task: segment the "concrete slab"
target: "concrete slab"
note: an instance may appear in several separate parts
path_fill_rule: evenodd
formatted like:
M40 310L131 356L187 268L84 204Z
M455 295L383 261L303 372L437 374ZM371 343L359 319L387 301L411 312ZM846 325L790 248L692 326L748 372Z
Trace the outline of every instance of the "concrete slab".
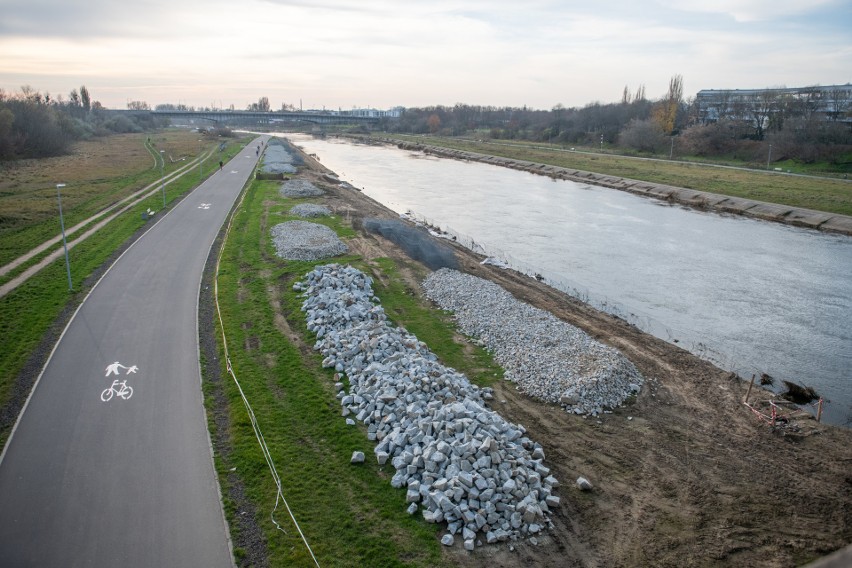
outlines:
M820 229L833 232L843 233L848 235L852 235L852 217L839 215L830 218L825 223L820 226Z

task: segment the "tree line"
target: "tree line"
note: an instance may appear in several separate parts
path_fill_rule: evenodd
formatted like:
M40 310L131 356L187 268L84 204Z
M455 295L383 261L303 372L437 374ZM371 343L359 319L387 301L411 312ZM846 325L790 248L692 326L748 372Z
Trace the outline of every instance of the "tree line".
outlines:
M42 93L29 86L23 86L18 93L8 93L0 88L0 160L49 157L67 153L74 142L112 133L139 132L155 127L154 119L150 117L132 117L110 114L98 101L93 100L86 86L71 90L67 98L61 95L53 97L48 93Z
M767 145L772 144L772 160L793 159L808 163L822 161L848 163L852 154L852 124L848 120L852 111L849 100L838 97L828 106L835 110L827 114L814 112L819 101L805 93L796 97L785 96L771 89L756 92L754 96L741 98L732 105L720 104L721 113L708 121L695 97L684 98L682 76L676 75L671 78L667 92L655 101L647 99L643 84L633 91L626 86L618 103L594 102L579 108L567 108L559 103L549 110L539 110L526 107L499 107L462 104L405 109L400 119L384 121L383 125L387 130L402 133L456 136L471 135L503 140L522 140L569 146L607 146L642 154L671 155L730 158L751 161L767 159Z

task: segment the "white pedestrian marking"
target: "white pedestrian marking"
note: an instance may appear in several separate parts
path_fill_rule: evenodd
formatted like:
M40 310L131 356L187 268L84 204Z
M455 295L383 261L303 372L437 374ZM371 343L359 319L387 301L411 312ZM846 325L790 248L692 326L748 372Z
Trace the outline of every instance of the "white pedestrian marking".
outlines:
M135 365L128 367L123 365L117 361L106 367L106 376L110 376L112 374L119 375L119 368L127 370L125 374L135 373L139 368Z

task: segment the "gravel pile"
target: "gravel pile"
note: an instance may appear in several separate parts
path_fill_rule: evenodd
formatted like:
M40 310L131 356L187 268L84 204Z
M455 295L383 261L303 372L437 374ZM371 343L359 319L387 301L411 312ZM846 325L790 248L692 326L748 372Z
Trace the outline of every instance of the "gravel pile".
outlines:
M443 308L453 312L460 328L463 332L480 340L506 371L506 378L516 383L521 391L533 397L562 405L569 413L598 415L606 409L620 406L626 398L640 390L644 379L634 365L616 350L592 339L588 334L544 311L517 300L504 289L489 281L448 269L441 269L428 277L423 283L427 296Z
M396 472L391 481L394 488L405 488L409 514L420 511L427 522L446 522L448 531L441 542L451 546L458 534L469 551L484 541L490 543L533 536L549 525L549 511L560 504L553 491L559 484L544 464L543 448L526 437L524 427L510 423L484 405L492 396L490 389L473 386L465 376L438 363L437 358L422 342L402 328L392 327L372 291L370 278L352 267L333 264L316 268L293 288L304 292L307 327L317 335L316 347L325 357L323 364L348 377L350 391L346 392L342 382L336 383L344 417L352 415L367 427L368 439L378 442L373 452L379 465L390 461Z
M301 164L301 158L296 154L290 152L286 144L278 139L271 139L268 143L264 152L260 168L261 172L268 173L297 173L297 165Z
M348 247L339 239L334 231L326 226L305 221L290 221L273 226L271 233L277 255L288 260L299 260L314 261L332 257L348 252Z
M307 218L330 216L332 211L322 205L307 203L296 205L290 209L289 214Z
M314 197L324 195L324 191L307 180L299 179L285 181L281 186L279 192L281 196L293 198Z

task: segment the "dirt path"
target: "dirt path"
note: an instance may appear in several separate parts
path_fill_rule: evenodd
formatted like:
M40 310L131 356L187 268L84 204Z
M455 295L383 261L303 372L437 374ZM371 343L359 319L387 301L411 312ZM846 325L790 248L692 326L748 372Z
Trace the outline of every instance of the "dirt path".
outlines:
M648 381L633 404L597 419L569 415L558 407L531 400L505 381L497 385L494 408L509 420L525 425L531 438L545 446L546 462L563 485L561 509L554 513L552 529L537 545L516 544L513 551L505 547L485 547L474 554L447 552L460 566L497 568L515 566L654 567L715 566L797 566L852 542L852 430L818 424L804 412L794 418L795 427L773 429L761 422L742 404L748 384L677 347L642 332L622 320L603 313L519 273L480 264L482 257L455 245L462 270L495 281L517 297L581 328L602 342L620 349L642 372ZM326 203L340 214L349 215L356 227L364 217L397 218L396 214L357 191L332 186L321 165L309 159L316 183L330 191ZM404 258L404 253L384 238L362 232L356 249L368 258L382 256ZM595 485L590 493L579 492L572 483L582 474ZM750 400L767 400L772 394L755 388Z

